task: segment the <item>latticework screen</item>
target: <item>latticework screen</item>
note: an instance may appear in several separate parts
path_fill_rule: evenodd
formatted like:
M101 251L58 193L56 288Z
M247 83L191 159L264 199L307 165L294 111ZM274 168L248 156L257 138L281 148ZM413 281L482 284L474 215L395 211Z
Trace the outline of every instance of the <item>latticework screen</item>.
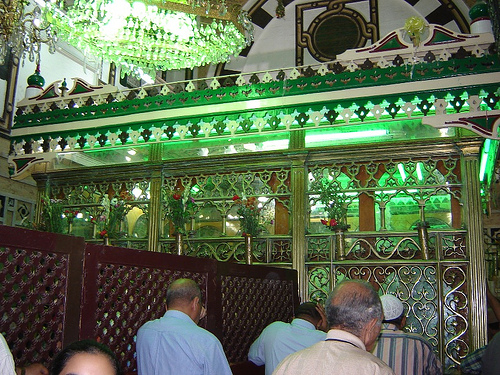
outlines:
M200 285L208 309L213 308L213 290L208 289L209 281L215 278L216 265L213 261L121 248L115 248L88 244L86 253L84 298L82 308L82 337L97 339L109 346L121 359L123 365L128 372L136 369L135 343L137 330L147 321L159 318L165 313L166 299L166 290L171 282L179 278L191 278ZM206 327L207 321L202 321L201 325Z
M65 341L78 339L78 323L83 252L84 242L82 238L57 235L51 233L37 232L16 228L0 226L0 277L2 281L0 288L0 330L8 342L17 366L38 362L48 365Z
M404 302L407 319L405 330L420 334L428 340L442 361L446 373L453 373L461 360L470 350L468 317L471 309L468 293L469 252L466 232L462 227L462 213L460 202L464 198L458 157L450 156L419 159L393 159L351 163L347 162L309 165L309 194L310 208L306 263L309 299L325 300L330 290L339 282L345 279L364 279L370 282L380 294L390 293L398 296ZM351 228L345 232L344 247L342 251L335 237L319 220L324 211L320 201L321 185L322 181L335 181L342 192L347 210L347 221ZM419 236L417 228L423 221L428 227L428 240L426 244Z
M6 338L18 364L40 362L48 366L53 358L62 347L77 339L92 338L108 345L119 357L126 372L136 371L135 345L137 329L147 321L161 317L165 311L165 296L168 285L175 279L183 277L191 278L200 284L208 315L200 324L220 338L230 363L245 362L249 346L265 326L275 320L290 320L298 300L297 271L260 266L252 266L222 263L212 260L90 244L85 244L82 238L0 226L0 273L4 281L0 290L2 298L0 329Z
M249 347L267 325L277 320L290 321L293 316L294 308L299 304L297 293L297 279L294 271L260 267L248 274L248 266L232 264L220 264L218 275L221 289L222 305L222 327L223 333L221 341L225 349L228 359L233 363L246 361Z

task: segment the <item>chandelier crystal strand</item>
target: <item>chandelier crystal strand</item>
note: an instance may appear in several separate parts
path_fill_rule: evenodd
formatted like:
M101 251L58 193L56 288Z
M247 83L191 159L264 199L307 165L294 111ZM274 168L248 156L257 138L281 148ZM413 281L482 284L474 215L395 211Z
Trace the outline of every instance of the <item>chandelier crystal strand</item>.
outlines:
M52 32L49 24L45 22L41 14L41 9L37 6L30 12L25 13L25 9L29 6L28 0L5 0L0 3L0 65L5 64L9 50L15 58L24 59L27 54L30 61L39 63L41 47L42 43L48 44L50 54L55 52L56 34Z
M253 39L253 29L249 28L250 21L247 15L242 15L238 4L228 5L227 0L213 2L196 0L192 2L157 0L132 1L126 0L75 0L74 4L66 9L54 2L48 2L45 8L45 18L58 32L60 37L86 53L113 62L121 68L122 75L126 73L138 74L139 69L151 75L157 70L166 70L192 68L212 63L227 62L231 56L239 54Z

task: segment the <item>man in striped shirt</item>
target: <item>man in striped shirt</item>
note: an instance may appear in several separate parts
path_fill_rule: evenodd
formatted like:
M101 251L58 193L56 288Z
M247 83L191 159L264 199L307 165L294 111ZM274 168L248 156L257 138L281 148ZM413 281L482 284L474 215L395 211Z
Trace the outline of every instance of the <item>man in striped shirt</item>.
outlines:
M440 362L433 351L431 346L424 338L417 334L403 332L402 329L406 322L406 317L403 313L404 309L402 302L395 296L388 294L381 297L384 314L384 319L379 339L373 351L374 355L381 359L393 369L396 375L427 375L442 374L442 370Z

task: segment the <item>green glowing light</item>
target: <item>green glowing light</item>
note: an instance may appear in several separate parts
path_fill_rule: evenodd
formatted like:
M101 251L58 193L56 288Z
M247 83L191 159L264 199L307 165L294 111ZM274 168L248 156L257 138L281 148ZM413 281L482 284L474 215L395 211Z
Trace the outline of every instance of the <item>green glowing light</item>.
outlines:
M483 144L480 160L480 168L479 175L480 181L484 183L488 186L490 186L493 175L497 153L498 153L499 141L496 140L486 139Z

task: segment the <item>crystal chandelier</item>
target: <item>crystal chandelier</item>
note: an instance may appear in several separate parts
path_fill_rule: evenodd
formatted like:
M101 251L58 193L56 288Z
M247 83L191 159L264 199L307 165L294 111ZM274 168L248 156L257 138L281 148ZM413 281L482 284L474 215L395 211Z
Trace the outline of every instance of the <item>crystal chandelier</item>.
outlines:
M139 1L128 0L75 0L72 5L64 8L62 4L54 2L47 2L45 10L46 19L58 33L60 37L83 52L114 63L121 68L122 75L126 73L139 74L138 68L149 75L157 70L167 70L196 67L212 63L227 62L232 55L238 55L253 39L253 25L237 3L228 3L224 0L146 0Z
M2 0L0 3L0 65L5 64L9 49L13 56L17 58L24 59L26 53L30 61L37 61L39 64L40 56L41 44L44 43L48 44L50 54L55 52L56 35L51 31L50 26L43 21L40 8L36 5L31 12L25 12L25 8L30 4L27 0Z

